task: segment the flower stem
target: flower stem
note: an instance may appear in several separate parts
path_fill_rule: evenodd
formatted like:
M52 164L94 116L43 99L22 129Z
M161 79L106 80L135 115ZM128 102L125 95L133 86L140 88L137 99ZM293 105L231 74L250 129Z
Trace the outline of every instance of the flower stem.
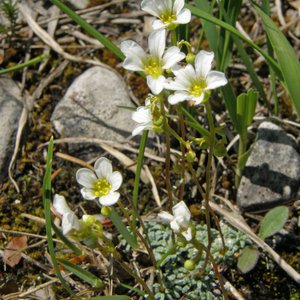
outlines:
M211 228L210 211L210 207L209 203L210 199L211 179L211 167L213 156L213 152L215 133L215 129L213 120L212 113L209 101L208 100L205 104L208 121L211 134L214 140L210 141L208 156L206 168L206 183L205 204L205 211L207 228L208 240L208 251L210 251L212 241L211 234Z
M171 31L171 42L173 46L176 46L177 44L177 37L176 30L175 29Z

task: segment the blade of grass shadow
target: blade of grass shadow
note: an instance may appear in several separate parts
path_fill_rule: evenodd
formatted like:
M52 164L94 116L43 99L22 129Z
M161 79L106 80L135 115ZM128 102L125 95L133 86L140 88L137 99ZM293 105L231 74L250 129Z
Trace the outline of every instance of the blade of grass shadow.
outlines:
M51 0L51 2L55 5L62 11L66 14L74 21L79 25L88 33L95 38L101 43L109 50L115 55L122 60L123 60L125 56L117 46L98 31L92 26L88 23L59 0Z
M298 116L300 116L300 100L299 102L300 88L299 82L300 74L300 64L293 48L288 41L284 35L274 23L270 17L264 13L264 11L257 5L253 4L256 10L263 21L264 27L272 45L278 61L281 68L283 77L283 81L295 107L297 112Z
M52 168L53 146L53 137L51 137L48 148L47 157L46 169L43 182L43 201L45 214L47 242L48 244L48 248L51 259L55 273L57 277L60 281L63 286L70 295L74 295L70 287L65 280L60 272L56 258L54 245L52 237L51 222L52 224L51 215L51 211L50 207L51 199L51 178Z

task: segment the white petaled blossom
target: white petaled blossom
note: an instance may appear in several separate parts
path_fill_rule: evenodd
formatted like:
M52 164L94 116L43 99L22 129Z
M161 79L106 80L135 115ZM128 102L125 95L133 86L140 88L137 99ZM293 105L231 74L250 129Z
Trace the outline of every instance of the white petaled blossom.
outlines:
M168 97L168 102L171 104L176 104L183 101L187 100L191 100L195 101L195 104L199 104L205 100L209 94L211 90L227 84L227 80L224 73L217 71L211 71L212 64L214 57L214 52L207 52L202 50L196 55L194 65L188 64L183 68L177 70L173 70L175 77L174 81L170 81L165 84L165 88L170 90L174 90L176 92Z
M79 184L83 186L81 193L84 199L89 200L94 200L98 199L101 205L106 206L110 206L116 204L120 196L120 195L117 191L120 187L122 183L122 177L121 173L117 171L113 171L111 162L107 158L102 157L102 158L97 159L94 165L95 172L91 171L90 169L84 168L79 169L76 174L76 179Z
M159 219L164 223L169 223L172 230L176 233L180 233L184 236L187 241L189 241L192 239L192 235L191 228L188 226L190 225L191 213L184 201L181 201L172 208L173 215L167 212L162 212L158 214Z
M159 132L161 130L160 126L162 121L162 117L160 113L160 107L155 96L150 95L145 101L145 106L141 106L137 108L137 109L132 115L132 120L139 124L133 129L132 136L138 135L138 134L142 133L143 130L154 130Z
M186 24L190 22L191 18L191 14L190 10L184 7L185 1L183 0L143 0L141 4L141 8L145 11L154 16L160 20L155 20L152 25L154 30L162 28L166 28L172 30L173 30L180 24Z
M62 225L61 223L62 230L64 235L67 235L69 233L73 230L79 231L80 229L80 224L78 218L75 214L69 207L65 199L65 197L57 194L55 194L53 201L53 205L56 211L61 215L62 215Z
M125 59L123 63L123 67L128 70L135 71L143 71L146 75L147 83L152 93L156 95L160 93L163 90L166 79L164 76L164 70L170 69L180 61L185 58L185 54L181 52L179 48L175 46L170 47L165 52L166 44L166 31L162 29L152 32L149 36L148 42L149 48L149 55L144 51L140 45L135 42L130 40L124 41L121 44L121 51L125 54Z

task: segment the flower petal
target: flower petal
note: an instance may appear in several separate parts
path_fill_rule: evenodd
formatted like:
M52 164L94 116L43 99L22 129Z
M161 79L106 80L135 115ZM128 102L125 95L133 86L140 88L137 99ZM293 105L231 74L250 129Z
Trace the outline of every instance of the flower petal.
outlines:
M172 22L174 23L177 24L186 24L190 22L191 18L191 12L190 10L185 8L186 9L184 9L178 14L176 20Z
M151 126L145 125L142 125L135 127L132 132L132 136L135 136L140 134L145 130L151 129Z
M183 236L184 236L187 241L191 241L192 237L192 233L191 228L189 228L185 231L181 232Z
M159 221L165 224L169 224L174 218L170 213L163 211L159 213L158 216Z
M176 92L168 97L168 102L172 105L174 105L187 100L191 100L192 98L192 97L188 92L182 91L176 91Z
M114 191L118 190L120 187L122 183L123 179L121 173L117 171L116 171L114 172L113 172L111 176L108 179L109 183L112 185L112 189L110 190Z
M99 200L100 204L104 206L111 206L115 204L115 202L116 204L118 200L120 196L121 195L117 192L111 192L111 193L105 196L100 197Z
M156 1L150 0L143 0L141 4L141 9L156 17L159 17L160 12L155 2Z
M131 57L126 57L122 65L124 69L132 71L144 71L144 65L142 61L138 59L134 59Z
M197 75L199 75L203 78L207 78L206 77L211 69L213 60L214 58L214 54L213 52L209 52L202 50L196 55L195 62L195 66Z
M184 221L188 223L191 217L191 213L189 209L185 203L184 201L180 201L179 203L175 205L172 209L173 214L175 218L182 217L183 217ZM184 228L184 226L186 225L182 224Z
M154 31L149 35L148 43L149 49L149 51L153 58L161 58L164 52L166 44L166 31L165 29L162 29Z
M185 58L185 55L182 51L181 53L180 50L178 47L174 46L172 46L164 53L163 58L163 69L168 69L172 67L178 63L180 61Z
M180 227L176 220L174 219L170 222L170 226L172 230L176 233L179 233L180 231Z
M183 8L184 6L184 0L175 0L173 6L173 14L178 15Z
M120 46L121 50L124 54L127 57L134 58L138 58L143 61L144 60L148 57L147 56L145 52L141 46L137 43L135 41L129 40L125 40L127 41L123 41Z
M72 230L75 229L75 230L79 230L80 228L79 220L78 219L74 212L70 212L68 213L63 215L62 222L61 227L62 225L63 234L66 235Z
M205 89L205 90L209 90L214 89L218 87L226 85L228 82L226 78L224 73L216 71L210 71L207 76L206 79L207 86Z
M152 115L150 110L151 109L144 106L139 106L136 111L132 113L132 120L138 123L143 124L151 124L152 120Z
M97 179L95 174L94 173L94 172L89 169L85 168L80 168L76 173L76 179L79 184L87 188L93 188L94 184L94 183Z
M147 76L147 82L148 86L153 94L157 95L158 94L163 90L165 81L165 77L161 75L157 78L155 78L151 76Z
M97 159L94 165L95 171L99 179L100 178L108 178L112 173L112 166L111 161L104 157L100 157L102 158Z
M176 70L174 69L173 71L175 75L176 76L175 81L178 82L187 88L187 89L191 87L193 82L194 81L196 77L196 73L194 67L190 64L189 64L185 66L185 67L178 70Z
M154 20L152 23L152 26L153 30L158 30L166 27L166 23L165 25L161 20L156 19L158 20Z
M195 101L195 105L197 105L201 104L204 99L204 93L203 93L198 97L194 98L191 100Z
M53 201L53 205L55 209L59 214L63 215L67 213L72 212L72 211L69 207L66 201L64 196L57 194L55 194L54 197Z
M83 188L79 191L81 191L82 197L86 200L93 200L97 198L97 196L95 195L93 190L92 189L84 188Z

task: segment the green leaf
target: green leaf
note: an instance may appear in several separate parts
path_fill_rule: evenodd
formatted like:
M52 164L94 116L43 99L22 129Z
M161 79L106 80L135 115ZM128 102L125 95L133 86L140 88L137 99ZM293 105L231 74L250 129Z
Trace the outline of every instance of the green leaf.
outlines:
M237 265L239 270L245 274L246 273L252 270L255 266L256 265L260 255L258 250L254 248L250 247L247 247L243 249L241 255L239 256Z
M93 287L98 289L103 287L104 285L102 280L90 272L84 269L83 269L79 266L70 262L70 261L63 259L57 259L60 264L66 269L84 281L88 283Z
M46 169L43 181L43 200L45 215L47 240L49 252L55 273L57 277L60 281L65 289L66 289L71 296L73 293L70 287L64 279L58 267L58 263L56 259L55 250L52 235L52 228L51 211L50 207L51 199L51 178L52 168L53 146L53 137L50 138L47 155Z
M238 125L237 129L242 138L245 138L245 134L247 133L247 128L251 123L253 119L257 102L258 98L258 93L252 89L249 89L247 93L248 94L243 93L238 96L237 99L237 125Z
M300 64L297 56L293 48L288 41L284 35L268 15L263 12L257 5L253 5L260 16L263 22L265 29L277 58L280 68L282 72L283 80L286 86L286 88L291 98L299 116L300 116L300 86L299 82L300 74Z
M275 208L274 208L267 213L262 221L260 228L259 234L258 234L261 239L264 239L268 237L273 235L283 228L288 218L288 215L289 211L287 207L283 206L279 206Z
M133 249L136 249L136 244L133 235L130 233L117 212L114 207L111 207L111 213L109 216L109 217L118 231L127 242Z

